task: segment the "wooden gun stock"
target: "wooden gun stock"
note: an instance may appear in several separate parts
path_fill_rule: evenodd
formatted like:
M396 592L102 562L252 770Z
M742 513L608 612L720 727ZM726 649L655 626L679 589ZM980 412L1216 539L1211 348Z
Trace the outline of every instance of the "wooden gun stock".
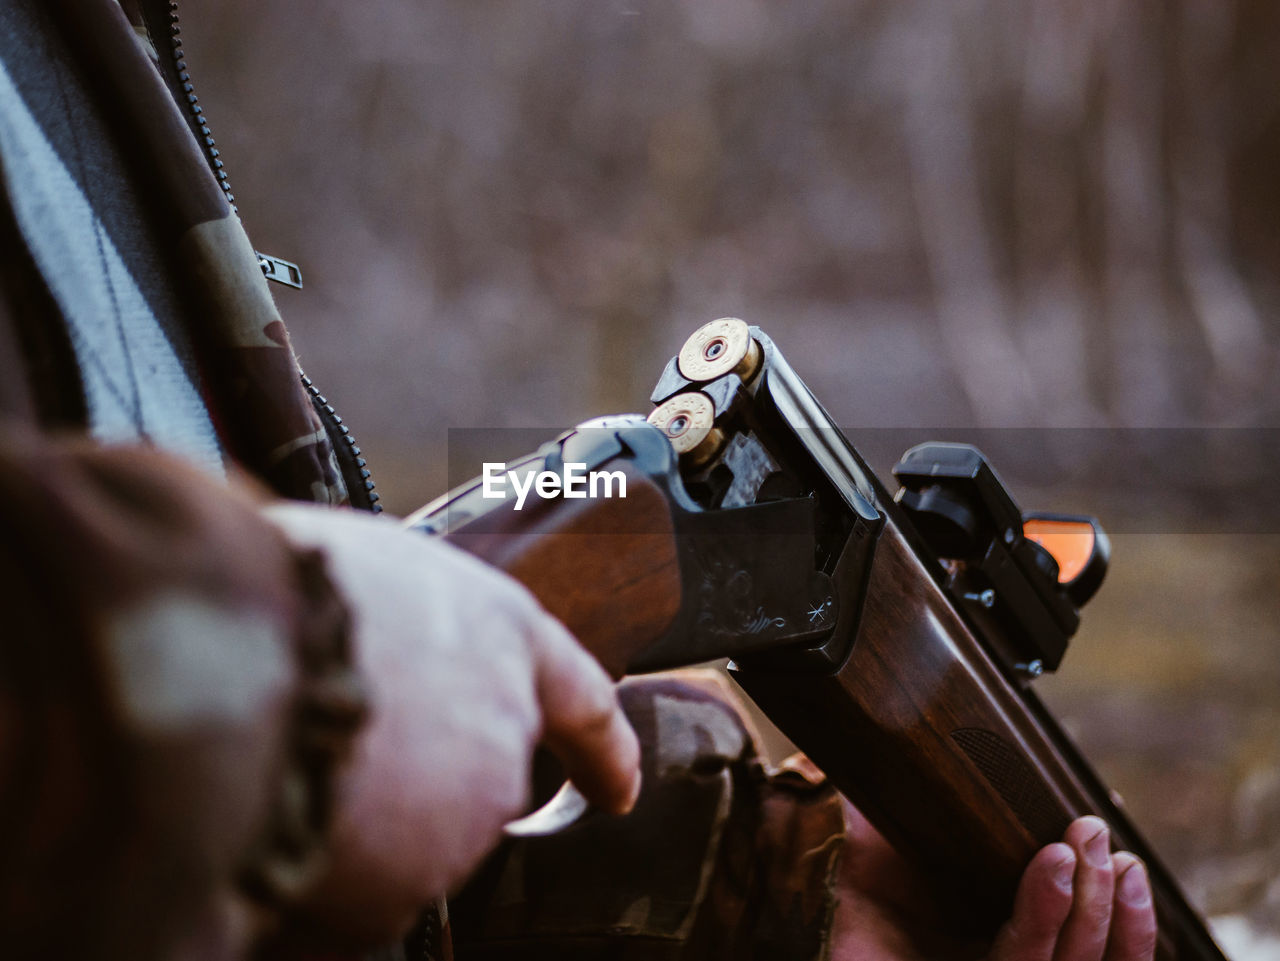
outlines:
M511 574L529 588L547 610L567 626L615 679L622 677L632 659L668 630L680 607L681 588L676 539L667 498L660 489L626 460L619 459L602 464L601 470L620 471L627 477L627 497L618 499L539 500L527 510L516 510L514 501L508 499L474 523L444 534L447 540Z

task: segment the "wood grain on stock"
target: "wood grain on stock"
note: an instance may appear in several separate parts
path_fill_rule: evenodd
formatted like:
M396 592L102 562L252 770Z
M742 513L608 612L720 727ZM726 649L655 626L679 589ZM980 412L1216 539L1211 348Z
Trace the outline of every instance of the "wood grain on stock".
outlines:
M520 512L510 500L475 522L447 535L449 541L511 574L529 588L548 611L564 623L615 679L622 676L631 657L668 630L681 604L681 585L674 529L666 496L645 477L620 460L599 469L627 473L626 497L541 500L532 496Z
M849 661L837 674L823 678L744 669L737 678L776 725L810 756L898 849L931 873L946 902L961 904L974 930L992 932L1009 915L1014 890L1027 862L1042 845L1059 839L1070 820L1088 813L1106 813L1105 804L1093 799L1002 674L992 664L892 522L880 537L857 640ZM1161 960L1193 956L1176 952L1168 932L1162 932ZM1127 843L1112 827L1117 849Z

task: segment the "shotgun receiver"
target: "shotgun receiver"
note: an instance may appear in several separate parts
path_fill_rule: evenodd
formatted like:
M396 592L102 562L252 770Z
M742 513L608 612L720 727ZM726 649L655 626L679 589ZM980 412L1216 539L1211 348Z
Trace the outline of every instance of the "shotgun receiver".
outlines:
M1149 870L1159 918L1161 961L1225 961L1201 920L1105 787L1029 687L1035 675L1057 668L1084 604L1101 583L1110 549L1100 526L1090 518L1022 514L984 457L971 446L929 443L908 451L893 472L901 487L892 498L765 333L736 319L722 319L699 329L665 368L652 395L651 415L604 418L576 428L513 466L505 494L493 478L456 490L413 515L410 525L443 536L515 575L565 624L615 677L730 657L733 676L777 727L810 756L904 856L926 869L975 932L991 933L1008 917L1020 874L1037 849L1060 838L1070 820L1092 812L1108 821L1116 847L1141 856ZM614 484L613 496L589 496L586 473Z

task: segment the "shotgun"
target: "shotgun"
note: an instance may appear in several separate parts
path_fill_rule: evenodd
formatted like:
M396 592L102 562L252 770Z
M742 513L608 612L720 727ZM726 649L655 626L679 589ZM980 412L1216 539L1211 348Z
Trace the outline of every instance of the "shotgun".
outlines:
M962 444L923 444L907 452L892 472L900 488L892 497L763 331L727 317L699 328L668 363L653 392L651 414L601 418L568 432L535 453L429 504L408 520L415 529L442 536L514 575L563 621L614 677L729 658L735 680L781 731L810 756L902 855L927 871L968 929L991 935L1010 914L1016 885L1031 857L1079 816L1096 813L1111 825L1114 848L1132 851L1147 864L1158 911L1160 961L1226 961L1201 919L1108 790L1030 688L1037 675L1058 668L1083 606L1101 584L1110 552L1106 535L1094 518L1022 513L981 452Z

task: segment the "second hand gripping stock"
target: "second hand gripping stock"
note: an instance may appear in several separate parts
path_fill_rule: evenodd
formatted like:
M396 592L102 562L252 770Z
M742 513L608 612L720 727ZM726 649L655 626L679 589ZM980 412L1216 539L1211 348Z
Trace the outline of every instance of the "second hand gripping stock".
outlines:
M965 445L931 444L909 450L893 472L902 485L895 500L761 329L727 317L699 328L667 365L652 395L652 414L602 418L568 432L508 470L562 474L566 465L625 477L625 497L537 497L519 509L514 495L496 499L478 481L448 494L410 517L410 526L445 538L516 576L616 677L731 657L733 676L775 725L809 755L899 851L936 879L939 895L975 933L992 933L1009 916L1019 876L1037 849L1059 839L1072 819L1094 813L1108 821L1116 848L1132 851L1147 864L1159 916L1161 961L1225 961L1204 924L1109 792L1029 687L1035 676L1058 667L1083 605L1102 582L1109 548L1100 527L1090 518L1021 513L981 453Z

